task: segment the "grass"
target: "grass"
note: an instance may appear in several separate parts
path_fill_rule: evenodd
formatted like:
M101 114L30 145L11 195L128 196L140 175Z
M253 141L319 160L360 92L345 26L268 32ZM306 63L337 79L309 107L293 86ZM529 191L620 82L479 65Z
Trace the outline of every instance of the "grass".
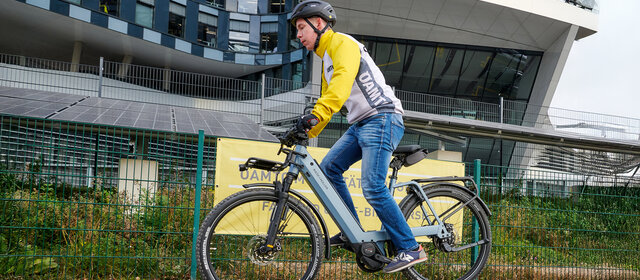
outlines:
M110 186L104 185L89 189L77 189L51 178L44 178L5 172L0 174L0 279L188 279L190 274L194 190L167 185L160 186L154 198L134 205ZM640 261L637 256L640 251L640 194L616 195L612 189L605 193L595 188L567 198L522 197L514 194L498 195L483 194L493 213L491 220L493 236L492 255L480 279L639 279ZM369 274L358 270L353 254L343 250L333 250L331 259L323 263L317 279L402 279L402 274L386 275L382 273ZM201 201L212 202L213 191L205 190ZM201 208L212 208L205 203ZM204 209L200 217L207 215Z

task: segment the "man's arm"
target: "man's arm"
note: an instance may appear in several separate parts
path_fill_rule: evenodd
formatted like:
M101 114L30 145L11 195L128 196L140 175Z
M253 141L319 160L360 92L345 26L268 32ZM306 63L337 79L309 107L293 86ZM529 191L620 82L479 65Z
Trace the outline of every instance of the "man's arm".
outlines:
M331 119L334 113L339 111L351 94L351 90L360 66L360 51L358 45L353 41L339 34L335 34L333 40L332 45L328 46L327 51L333 62L334 72L328 85L324 88L321 96L316 103L312 112L319 120L319 124L309 131L309 137L315 137L321 132Z

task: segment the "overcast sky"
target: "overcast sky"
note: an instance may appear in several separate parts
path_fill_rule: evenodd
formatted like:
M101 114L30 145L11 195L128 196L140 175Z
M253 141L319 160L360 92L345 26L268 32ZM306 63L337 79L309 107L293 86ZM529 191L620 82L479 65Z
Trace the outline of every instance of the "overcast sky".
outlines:
M640 0L599 0L599 20L598 33L574 42L551 104L552 107L631 117L640 119Z

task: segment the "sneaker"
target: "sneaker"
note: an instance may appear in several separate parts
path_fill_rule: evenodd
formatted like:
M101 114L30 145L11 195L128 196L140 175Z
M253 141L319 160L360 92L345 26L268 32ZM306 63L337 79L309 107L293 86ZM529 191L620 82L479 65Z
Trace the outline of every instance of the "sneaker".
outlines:
M396 256L394 258L391 262L384 267L383 271L386 273L391 273L399 271L410 267L416 264L423 262L427 260L427 256L423 249L421 244L418 249L414 251L401 252Z

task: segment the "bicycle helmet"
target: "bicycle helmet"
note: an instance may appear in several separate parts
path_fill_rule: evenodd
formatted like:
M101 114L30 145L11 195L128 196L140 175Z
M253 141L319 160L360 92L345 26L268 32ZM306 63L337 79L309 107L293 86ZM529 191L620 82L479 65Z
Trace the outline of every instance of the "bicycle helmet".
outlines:
M294 26L298 18L307 18L317 16L323 19L332 27L335 25L337 17L333 8L330 4L324 1L318 0L310 0L301 2L294 7L291 17L291 22Z
M336 22L336 16L335 11L332 6L328 3L320 0L309 0L298 3L293 10L291 17L291 23L295 26L297 20L303 18L318 36L317 37L314 46L314 50L317 49L321 35L325 32L328 27L333 27ZM319 30L307 19L315 16L320 17L328 23L322 30Z

